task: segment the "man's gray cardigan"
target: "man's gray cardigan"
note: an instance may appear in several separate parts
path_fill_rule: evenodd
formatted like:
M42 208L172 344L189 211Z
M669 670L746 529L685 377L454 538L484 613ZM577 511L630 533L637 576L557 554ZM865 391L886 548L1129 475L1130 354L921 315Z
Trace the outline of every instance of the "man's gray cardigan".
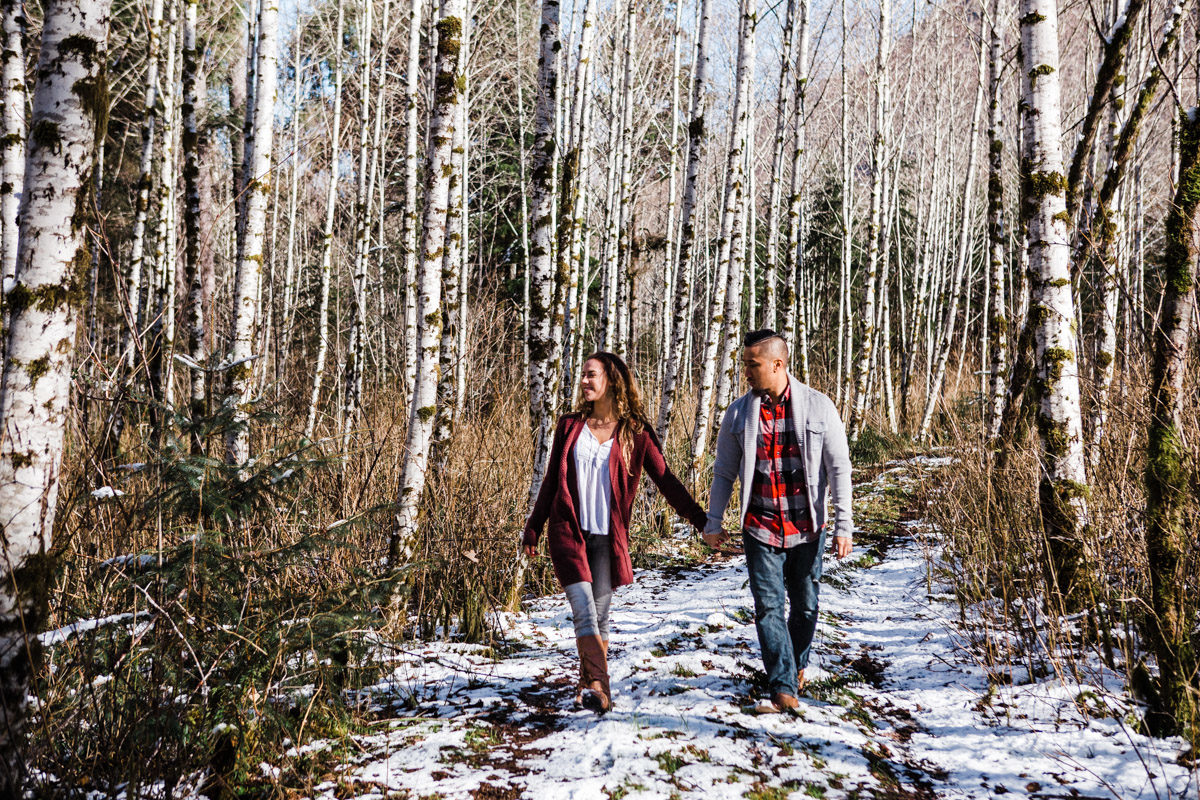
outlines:
M832 490L835 520L832 536L850 538L853 532L851 467L846 431L833 402L826 395L803 384L789 374L791 411L805 468L809 505L815 529L819 530L827 521L826 492ZM722 530L722 519L732 494L734 479L741 481L741 523L743 527L755 469L762 399L756 392L748 392L734 401L726 411L718 433L713 482L710 491L708 518L705 533L714 533Z

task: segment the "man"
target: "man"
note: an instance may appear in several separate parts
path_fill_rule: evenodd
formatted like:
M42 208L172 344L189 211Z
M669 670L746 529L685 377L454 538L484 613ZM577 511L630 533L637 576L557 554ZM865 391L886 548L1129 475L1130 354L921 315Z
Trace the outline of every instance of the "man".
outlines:
M846 431L833 402L825 395L799 382L787 372L788 350L783 338L770 329L747 333L742 354L743 371L751 390L732 403L721 421L704 542L716 548L728 538L721 525L736 479L741 481L741 530L755 612L756 626L771 696L754 707L759 714L796 709L818 616L818 591L824 542L832 526L833 552L841 560L852 550L851 471ZM835 516L831 526L827 522L826 489L832 489ZM792 608L785 618L785 595Z

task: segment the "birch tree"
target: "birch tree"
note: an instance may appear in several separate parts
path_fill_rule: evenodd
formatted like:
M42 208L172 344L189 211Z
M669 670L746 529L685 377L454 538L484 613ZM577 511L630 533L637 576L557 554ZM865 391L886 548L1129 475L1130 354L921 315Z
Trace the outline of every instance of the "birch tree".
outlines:
M456 77L459 70L460 43L463 21L464 0L443 0L437 25L437 45L435 60L435 96L430 115L428 145L425 160L425 184L422 216L421 259L417 310L418 328L418 353L416 377L410 405L395 524L389 549L389 560L393 568L407 563L411 557L418 528L419 503L425 486L432 430L436 411L439 349L442 323L441 306L441 274L445 249L450 177L454 169L453 143L459 93Z
M71 370L87 252L86 211L97 125L107 112L105 77L109 4L106 0L46 0L38 61L22 198L16 272L8 297L9 321L0 391L0 506L4 577L0 585L0 797L21 797L26 771L23 755L30 684L40 648L36 636L43 624L53 575L52 540L71 387Z
M25 126L26 97L25 82L24 38L26 21L23 0L4 0L0 5L0 91L2 95L3 111L0 120L0 198L0 286L6 295L15 278L19 237L18 210L22 194L26 131Z
M1146 481L1147 497L1145 544L1154 618L1146 628L1159 666L1159 712L1169 716L1171 729L1182 730L1195 718L1197 707L1195 688L1197 665L1191 596L1187 566L1189 553L1194 547L1194 531L1189 529L1184 512L1192 475L1185 438L1183 418L1189 350L1194 346L1192 328L1196 305L1196 266L1200 253L1200 107L1180 112L1180 159L1178 188L1165 220L1166 245L1163 269L1164 290L1161 314L1153 332L1153 364L1151 377Z
M190 386L188 408L193 422L206 414L206 375L207 347L202 275L200 267L201 225L200 168L200 139L198 116L201 95L199 91L199 52L197 38L198 0L183 0L182 48L181 145L183 160L184 198L184 281L188 292L184 308ZM198 435L190 442L193 454L200 453L202 442Z
M685 360L682 356L684 345L691 335L692 263L697 231L696 222L699 178L706 138L707 75L709 58L710 14L710 0L700 0L689 116L688 139L681 207L679 241L674 267L676 272L671 344L664 374L656 429L660 440L665 440L669 427L681 365Z
M339 170L340 141L344 71L342 50L344 32L345 0L337 1L333 56L333 86L329 170L328 183L326 188L324 218L320 244L318 304L316 324L317 351L312 376L312 385L305 428L305 437L311 439L314 434L329 346L329 310L332 275L332 256Z
M1020 11L1023 104L1028 108L1024 133L1025 144L1022 177L1025 188L1021 213L1028 227L1028 252L1036 300L1030 312L1034 326L1034 389L1038 408L1036 416L1042 449L1039 495L1051 578L1058 595L1067 602L1077 601L1084 568L1082 534L1088 522L1088 490L1083 450L1078 363L1074 327L1075 303L1070 273L1063 166L1057 6L1052 0L1021 0Z
M875 128L872 155L872 178L867 236L868 257L866 273L864 277L865 298L860 316L859 353L856 360L854 405L849 428L850 442L856 441L862 429L867 408L867 383L870 360L876 333L876 281L879 268L883 191L887 137L889 94L888 81L888 64L890 41L890 0L880 0L878 27L874 124Z
M420 35L423 6L427 0L410 0L407 61L405 75L404 107L405 133L404 165L402 180L404 203L400 241L400 249L405 290L404 321L404 359L406 387L410 395L416 379L417 347L417 323L416 308L418 292L416 271L417 259L417 229L420 218L417 203L418 145L418 113L417 106L419 89Z
M756 11L756 0L741 0L741 23L737 55L736 78L730 137L726 161L724 199L721 210L717 260L709 309L711 324L706 335L702 362L702 373L691 445L693 465L698 464L706 449L712 413L712 404L718 365L718 349L723 341L727 309L726 298L733 255L733 242L743 190L745 147L747 132L747 106L749 102L754 20Z
M803 278L803 229L805 208L804 177L806 145L806 105L808 82L809 10L808 0L798 0L796 45L793 68L795 75L793 114L793 147L791 155L791 172L788 199L785 262L786 279L782 298L784 310L784 338L794 350L800 381L810 383L808 336L808 315L797 309L797 287Z
M559 0L542 0L538 76L538 92L534 119L535 136L531 168L531 247L529 258L531 296L529 334L529 370L531 418L535 435L534 467L529 494L531 506L539 489L550 447L556 396L555 378L558 372L552 327L555 293L554 227L553 210L555 199L554 167L557 152L556 131L556 103L559 75Z
M988 74L989 99L988 104L989 174L987 187L990 282L989 334L988 351L990 355L989 386L986 423L989 439L994 441L998 435L1002 415L1007 378L1008 339L1007 335L1008 317L1005 301L1006 245L1003 221L1004 210L1002 117L1001 112L1001 0L992 0L989 19Z
M245 231L234 284L233 340L229 355L230 391L225 402L234 408L234 423L226 437L226 461L231 464L245 464L250 457L249 404L252 400L253 348L257 340L260 286L262 278L267 204L270 195L273 128L277 82L278 0L261 0L259 34L256 49L256 80L253 108L253 137L248 160L249 180L246 200Z

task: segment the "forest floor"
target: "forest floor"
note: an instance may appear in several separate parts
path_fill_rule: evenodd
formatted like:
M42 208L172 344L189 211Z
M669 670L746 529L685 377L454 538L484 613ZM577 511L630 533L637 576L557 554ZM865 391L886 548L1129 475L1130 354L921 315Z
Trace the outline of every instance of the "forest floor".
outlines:
M348 742L316 742L303 749L337 764L313 795L319 798L720 798L978 798L1004 795L1038 798L1198 798L1200 777L1178 762L1182 740L1152 740L1138 734L1120 676L1105 671L1098 661L1076 667L1085 680L1054 673L1031 681L1020 668L982 667L952 596L939 580L936 538L910 505L920 471L938 467L934 459L891 463L856 487L857 550L842 564L827 556L810 683L798 715L753 715L744 710L761 689L763 678L743 557L723 554L696 566L638 571L634 585L618 590L613 602L611 668L615 709L603 716L572 708L577 665L568 608L562 595L541 598L501 620L504 641L491 649L457 643L416 644L395 654L394 671L367 695L378 710L378 722ZM1001 674L1017 675L1013 684L994 678Z

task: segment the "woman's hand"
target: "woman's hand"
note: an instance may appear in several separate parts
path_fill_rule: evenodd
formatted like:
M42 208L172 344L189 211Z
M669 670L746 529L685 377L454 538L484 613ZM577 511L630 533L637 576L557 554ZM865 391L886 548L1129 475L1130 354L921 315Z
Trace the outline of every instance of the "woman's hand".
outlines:
M528 544L523 544L522 547L522 551L526 557L530 558L534 558L537 554L537 549L536 545Z

